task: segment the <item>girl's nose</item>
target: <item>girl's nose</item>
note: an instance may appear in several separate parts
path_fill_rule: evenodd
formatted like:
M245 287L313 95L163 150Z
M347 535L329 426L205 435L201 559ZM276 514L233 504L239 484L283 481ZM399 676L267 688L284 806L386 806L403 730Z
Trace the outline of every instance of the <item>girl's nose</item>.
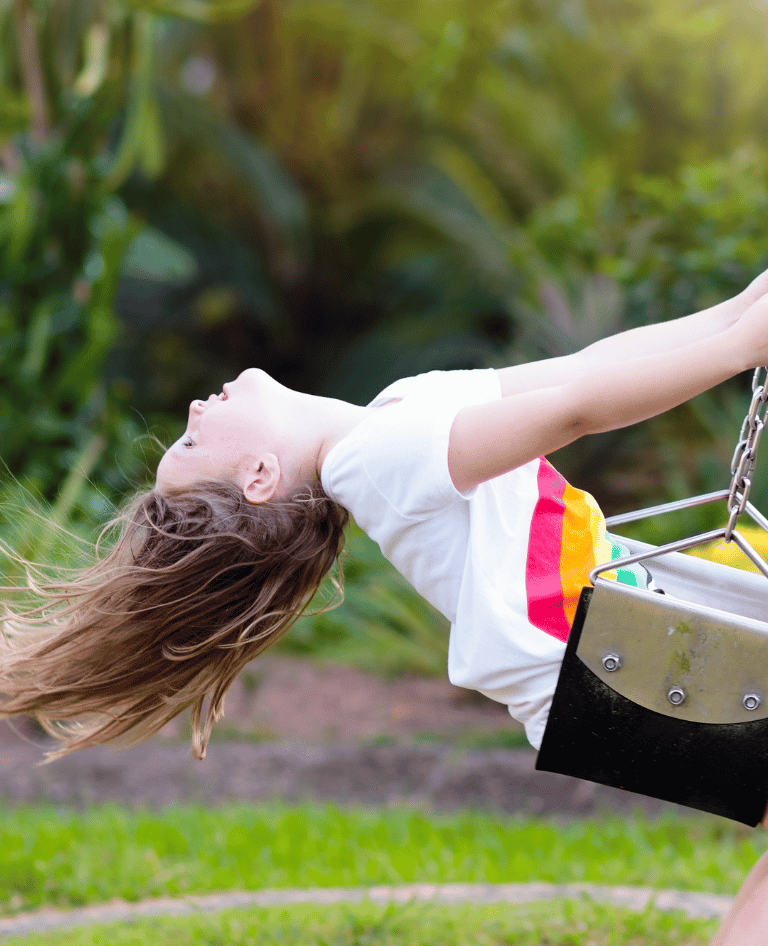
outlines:
M189 412L189 420L201 413L205 408L207 403L219 399L217 395L211 394L207 400L197 399L191 402Z

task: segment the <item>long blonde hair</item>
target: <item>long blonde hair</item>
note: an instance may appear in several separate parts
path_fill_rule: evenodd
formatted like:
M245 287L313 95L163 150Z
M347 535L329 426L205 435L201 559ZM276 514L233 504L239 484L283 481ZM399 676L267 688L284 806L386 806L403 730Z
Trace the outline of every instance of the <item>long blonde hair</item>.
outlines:
M222 715L226 692L244 665L281 637L305 610L342 550L348 513L316 488L283 500L256 505L247 501L235 483L202 482L178 492L147 491L130 500L101 536L116 530L119 536L110 551L73 575L51 581L41 569L26 561L26 593L35 599L16 611L6 604L0 623L0 718L32 713L47 732L64 744L46 755L45 763L82 748L114 741L124 749L143 741L188 707L192 707L193 756L203 760L213 723ZM338 579L331 577L339 600L344 596L341 568Z

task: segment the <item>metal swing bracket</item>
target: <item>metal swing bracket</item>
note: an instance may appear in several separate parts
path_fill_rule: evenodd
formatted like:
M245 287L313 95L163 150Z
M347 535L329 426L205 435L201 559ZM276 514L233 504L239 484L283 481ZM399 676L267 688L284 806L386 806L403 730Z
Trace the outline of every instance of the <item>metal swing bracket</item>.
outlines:
M698 723L719 724L749 723L768 718L768 624L668 596L662 600L646 591L618 583L599 582L590 596L588 620L576 648L576 657L608 687L639 706L666 717Z

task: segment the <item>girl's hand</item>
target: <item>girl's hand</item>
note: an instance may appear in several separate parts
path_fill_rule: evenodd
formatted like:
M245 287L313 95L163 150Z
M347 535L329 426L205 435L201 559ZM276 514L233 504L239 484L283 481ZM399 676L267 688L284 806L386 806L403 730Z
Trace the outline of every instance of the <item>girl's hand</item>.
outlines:
M744 354L745 368L755 368L768 365L768 290L756 299L746 310L741 313L730 331L733 333ZM767 275L763 274L757 279L761 279ZM752 288L751 285L745 292Z
M763 296L768 294L768 269L755 278L738 296L741 304L742 311L746 310Z

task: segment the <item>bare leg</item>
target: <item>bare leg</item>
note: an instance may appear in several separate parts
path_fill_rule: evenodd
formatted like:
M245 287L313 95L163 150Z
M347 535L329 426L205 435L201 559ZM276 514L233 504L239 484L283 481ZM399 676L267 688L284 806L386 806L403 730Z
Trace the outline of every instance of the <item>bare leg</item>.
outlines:
M720 929L712 941L711 946L765 946L768 941L768 851L758 861L748 875ZM761 823L768 829L768 810Z

